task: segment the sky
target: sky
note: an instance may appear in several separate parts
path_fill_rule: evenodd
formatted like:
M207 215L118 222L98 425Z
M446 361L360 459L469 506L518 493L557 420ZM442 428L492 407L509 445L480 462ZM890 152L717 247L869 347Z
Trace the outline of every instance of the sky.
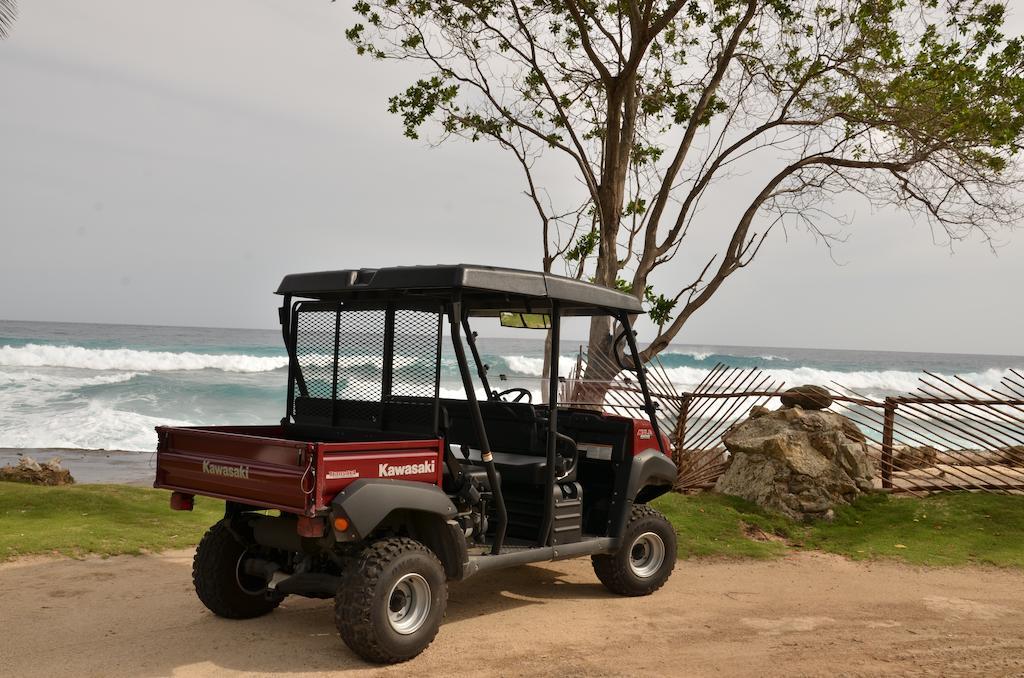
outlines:
M387 98L420 75L415 64L375 62L356 55L343 34L354 20L345 0L235 0L159 3L134 0L35 0L19 3L20 15L0 55L0 319L267 328L276 323L274 288L285 273L311 270L463 262L537 269L542 256L537 221L513 159L489 145L458 141L436 147L403 137L400 121L386 112ZM898 211L874 211L854 199L840 198L832 209L849 216L848 239L831 252L805 232L775 233L751 266L734 275L677 336L676 343L973 353L1024 354L1024 228L1005 231L996 254L977 239L948 247L934 244L928 225ZM694 252L728 238L732 204L722 197L705 204ZM696 259L685 252L654 281L666 290L691 277ZM1021 17L1012 17L1012 29L1024 29Z

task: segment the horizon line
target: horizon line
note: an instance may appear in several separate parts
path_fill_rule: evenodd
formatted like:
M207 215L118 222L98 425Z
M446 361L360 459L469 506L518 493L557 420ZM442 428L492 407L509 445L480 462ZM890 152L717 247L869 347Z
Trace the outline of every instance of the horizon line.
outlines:
M817 347L811 346L782 346L714 343L705 342L701 343L670 343L665 352L670 352L671 347L702 348L726 348L816 351L836 351L858 353L928 354L933 355L964 356L983 356L1013 358L1024 358L1024 355L1005 353L983 352L966 353L962 352L918 350ZM0 322L76 325L94 325L124 327L141 327L179 329L280 332L280 327L231 327L211 325L179 325L143 323L70 321L48 320L30 320L6 318L0 318ZM567 338L562 340L563 344L567 342L586 344L588 340L584 338ZM520 339L520 337L506 337L479 335L483 339Z

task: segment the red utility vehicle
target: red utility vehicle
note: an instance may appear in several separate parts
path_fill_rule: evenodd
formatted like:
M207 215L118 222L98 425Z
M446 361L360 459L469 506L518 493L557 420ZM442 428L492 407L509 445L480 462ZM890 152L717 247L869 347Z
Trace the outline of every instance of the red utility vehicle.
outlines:
M676 538L670 523L646 503L670 489L676 473L655 413L629 319L642 310L635 297L579 281L540 273L478 266L459 265L350 270L285 276L277 292L285 298L279 314L289 359L286 414L278 426L160 427L155 487L172 490L171 508L190 511L195 494L225 499L225 517L207 532L196 551L193 574L197 596L215 615L247 619L271 612L287 594L335 599L335 620L342 639L361 657L389 664L419 655L434 638L445 612L448 582L509 566L590 555L598 578L615 594L647 595L662 586L675 566ZM599 406L559 405L557 369L547 383L547 403L533 404L529 389L492 390L470 323L474 317L498 317L504 326L549 329L555 365L562 319L605 314L614 319L619 330L615 342L623 370L635 370L648 418L632 419L605 413ZM443 338L446 325L466 396L462 399L439 397Z

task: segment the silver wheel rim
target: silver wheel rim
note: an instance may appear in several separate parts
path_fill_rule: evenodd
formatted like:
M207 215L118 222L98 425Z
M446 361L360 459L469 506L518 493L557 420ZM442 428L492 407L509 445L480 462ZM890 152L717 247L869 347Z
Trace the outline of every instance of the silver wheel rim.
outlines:
M254 575L245 573L244 562L249 553L248 549L239 556L235 570L235 575L236 581L240 589L246 594L255 596L260 595L266 590L267 582ZM258 588L250 588L243 580L246 578L253 580L262 581L262 585Z
M629 567L633 574L640 578L647 578L652 576L660 570L665 560L665 545L660 536L652 532L646 532L637 537L630 548Z
M408 635L416 632L425 624L431 608L431 594L429 585L424 577L416 573L410 573L401 577L392 588L388 597L388 616L391 627L399 634Z

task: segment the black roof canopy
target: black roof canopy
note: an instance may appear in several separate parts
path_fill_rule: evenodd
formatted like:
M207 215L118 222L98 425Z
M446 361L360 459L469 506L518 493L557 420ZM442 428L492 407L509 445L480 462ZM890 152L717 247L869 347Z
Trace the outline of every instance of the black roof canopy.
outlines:
M278 294L321 300L384 300L400 298L447 300L458 293L473 311L530 310L535 306L542 311L553 300L560 302L563 314L586 315L600 313L603 309L642 313L640 301L631 295L583 281L539 272L488 266L458 264L453 265L407 266L372 269L351 269L286 275L277 289Z

